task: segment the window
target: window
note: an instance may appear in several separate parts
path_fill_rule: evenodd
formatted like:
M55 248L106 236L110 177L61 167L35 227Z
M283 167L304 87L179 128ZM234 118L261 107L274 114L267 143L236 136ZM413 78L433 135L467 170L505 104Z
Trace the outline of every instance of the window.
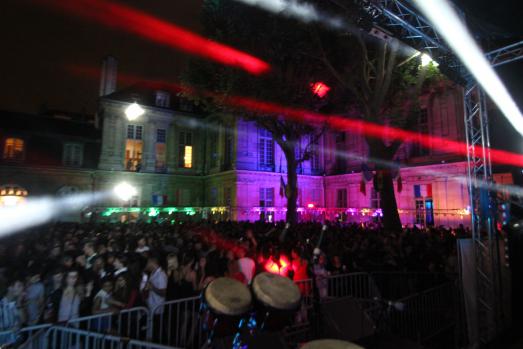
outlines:
M210 191L210 206L217 206L218 196L218 190L216 187L212 187Z
M129 124L127 130L127 139L129 139L142 140L143 130L143 126L139 125L135 125Z
M420 110L418 117L418 139L421 140L423 136L429 133L428 112L426 108ZM419 141L414 144L413 151L413 156L425 156L429 155L429 149L426 147L421 145Z
M192 168L193 164L193 156L192 137L192 133L188 132L180 132L179 137L178 164L180 168Z
M346 208L347 206L347 189L343 188L345 189L338 189L337 192L337 196L336 207L339 208Z
M63 150L63 164L66 166L78 166L76 167L82 166L83 160L83 145L76 143L65 143Z
M24 140L17 138L6 138L4 145L3 154L3 158L7 160L12 160L19 161L23 159L24 152L25 146Z
M229 208L232 204L232 191L231 187L225 187L224 192L224 200L225 206L229 206Z
M159 143L166 143L166 130L164 129L157 129L157 137L156 142Z
M168 108L170 107L170 95L168 92L162 91L156 91L156 98L155 105L159 107Z
M370 207L373 208L378 209L376 208L381 208L381 200L380 193L373 188L372 187L371 194L371 198Z
M217 167L218 161L218 135L216 132L212 132L210 136L210 168L212 169Z
M228 131L225 136L225 143L224 164L224 169L227 170L231 169L232 165L233 157L233 137Z
M345 144L346 137L346 133L344 132L339 132L336 135L335 143L336 141L335 150L336 150L335 157L335 169L336 173L345 173L346 171L347 164L346 155L346 142Z
M441 101L440 106L440 115L441 135L444 136L448 136L449 134L449 127L450 129L449 121L449 117L448 113L449 113L448 107L446 101Z
M271 132L261 128L259 130L259 166L263 169L267 169L274 170L274 143Z
M135 171L139 172L142 166L141 159L142 161L143 146L143 142L142 138L143 134L143 126L137 125L129 124L127 128L127 137L125 153L125 169L129 171Z
M309 150L310 148L310 160L311 170L315 173L320 170L320 164L319 145L319 141L318 139L314 139L314 136L311 136Z
M318 189L313 189L312 192L312 202L315 206L319 206L322 202L321 197L321 191Z
M416 216L415 217L415 224L425 225L425 219L424 200L422 199L416 199L415 204L415 212Z
M273 207L274 205L274 188L260 188L259 193L259 199L260 207Z

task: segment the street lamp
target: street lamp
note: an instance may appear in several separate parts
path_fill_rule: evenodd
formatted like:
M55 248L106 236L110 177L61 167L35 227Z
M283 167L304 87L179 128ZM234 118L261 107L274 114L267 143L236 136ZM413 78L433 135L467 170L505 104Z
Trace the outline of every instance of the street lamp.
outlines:
M422 53L421 56L421 64L424 68L425 67L432 63L433 66L435 67L439 66L439 64L431 58L432 57L425 53Z
M115 195L119 198L124 201L127 201L137 194L137 192L136 188L126 182L122 182L115 186L114 191Z
M126 182L122 182L115 186L114 190L114 194L120 199L125 202L128 202L128 207L130 211L131 204L130 199L137 194L137 191L135 187L131 185ZM127 212L127 222L129 222L130 216L130 212Z
M129 121L132 121L143 115L145 111L140 105L135 102L134 102L126 108L125 113L126 116Z

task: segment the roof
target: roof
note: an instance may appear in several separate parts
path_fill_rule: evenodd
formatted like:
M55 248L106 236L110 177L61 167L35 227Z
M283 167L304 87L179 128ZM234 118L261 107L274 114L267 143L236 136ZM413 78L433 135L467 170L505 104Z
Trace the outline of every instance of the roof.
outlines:
M92 123L74 120L74 115L70 118L66 118L67 112L54 113L45 115L31 114L10 111L0 110L0 129L21 131L22 132L41 133L49 135L53 134L57 135L84 138L89 138L95 140L101 139L101 130L97 129Z
M177 85L158 82L141 82L126 88L121 89L101 98L104 99L113 100L131 103L136 102L142 105L157 108L188 113L192 113L198 115L202 115L202 110L191 101L188 99L181 96L182 87ZM156 106L156 91L162 91L170 94L170 107L168 108Z

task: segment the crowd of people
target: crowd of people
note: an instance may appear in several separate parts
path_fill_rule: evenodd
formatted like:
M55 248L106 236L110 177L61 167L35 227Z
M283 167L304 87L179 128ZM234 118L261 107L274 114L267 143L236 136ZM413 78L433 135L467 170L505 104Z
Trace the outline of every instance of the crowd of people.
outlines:
M33 229L4 238L0 242L0 330L42 323L63 323L82 316L113 312L145 305L152 313L160 312L163 302L198 295L214 278L227 275L248 285L260 271L275 272L296 280L315 278L322 297L325 293L326 276L361 271L457 272L455 237L469 233L462 227L455 229L438 228L422 229L407 227L400 233L386 232L377 224L354 224L350 225L330 224L323 234L319 223L301 223L285 231L283 224L229 222L172 224L77 224L57 223Z

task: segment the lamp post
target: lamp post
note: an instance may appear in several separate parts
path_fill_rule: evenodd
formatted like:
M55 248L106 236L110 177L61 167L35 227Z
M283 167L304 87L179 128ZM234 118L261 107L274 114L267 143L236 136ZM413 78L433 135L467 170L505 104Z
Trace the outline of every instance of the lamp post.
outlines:
M130 203L131 198L137 194L137 189L133 186L129 184L126 182L122 182L118 184L117 184L114 189L114 194L120 199L125 202L128 202L128 207L130 211L131 203L131 201ZM126 217L128 222L129 222L130 218L130 213L128 210Z

